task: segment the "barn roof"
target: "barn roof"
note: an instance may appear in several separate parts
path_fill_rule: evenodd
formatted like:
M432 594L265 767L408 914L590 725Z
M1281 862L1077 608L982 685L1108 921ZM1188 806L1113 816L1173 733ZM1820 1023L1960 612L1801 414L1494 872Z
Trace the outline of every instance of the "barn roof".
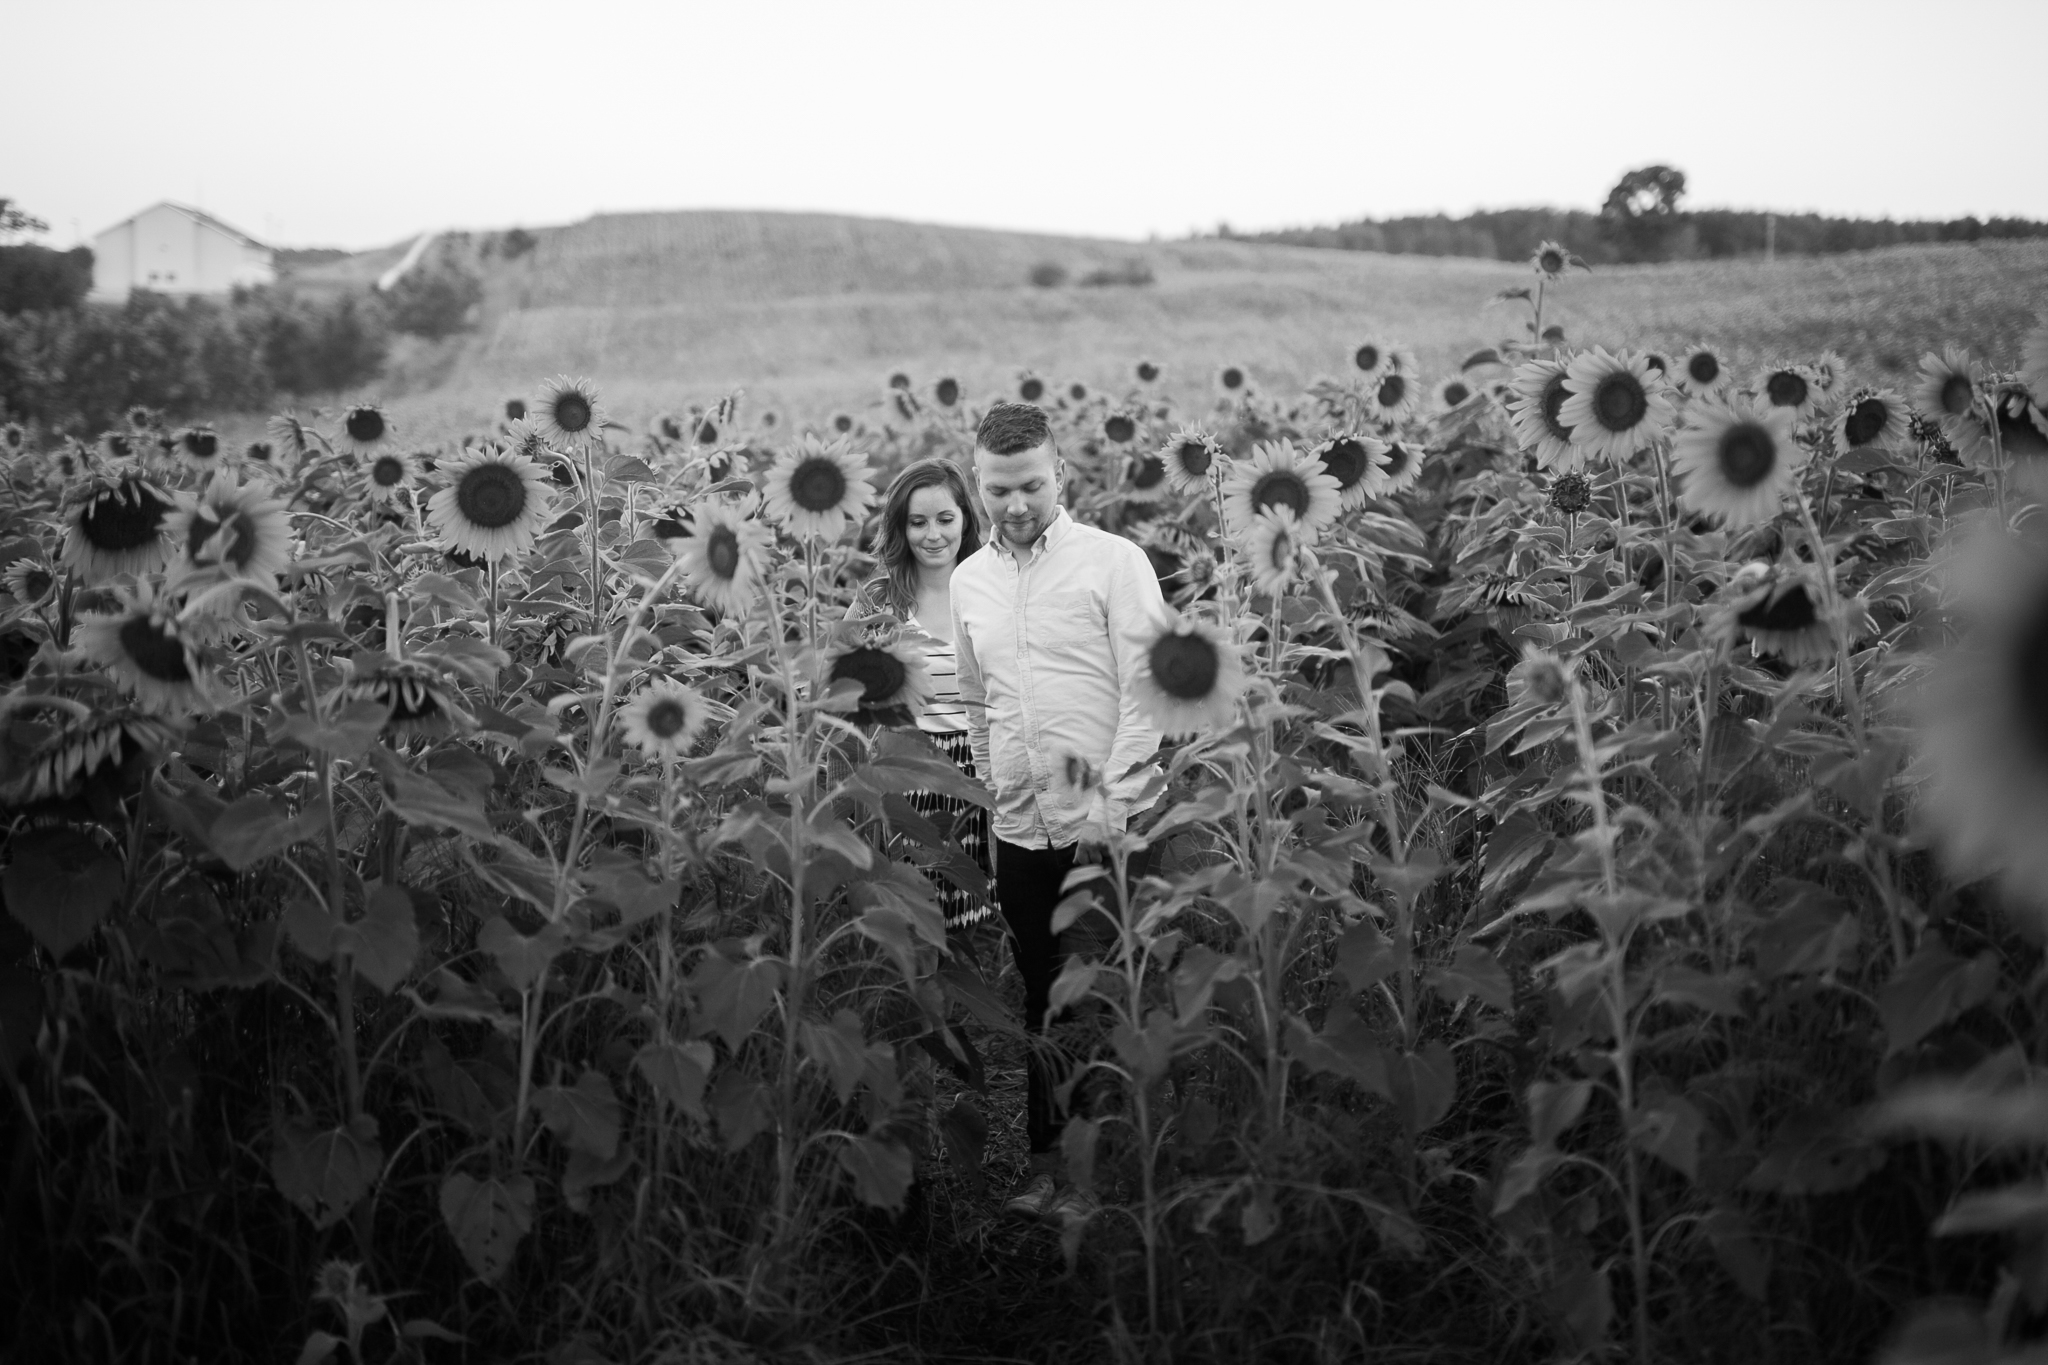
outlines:
M133 222L138 218L160 207L168 207L203 225L232 238L246 246L266 251L274 250L269 245L261 242L246 233L199 209L169 201L160 201L103 230L96 238Z

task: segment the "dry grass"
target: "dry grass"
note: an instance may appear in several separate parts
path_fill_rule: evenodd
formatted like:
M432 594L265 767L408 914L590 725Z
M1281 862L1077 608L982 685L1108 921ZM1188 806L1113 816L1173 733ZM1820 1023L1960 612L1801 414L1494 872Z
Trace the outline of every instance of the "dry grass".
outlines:
M1412 343L1433 372L1518 327L1518 313L1487 302L1498 289L1531 281L1521 266L1473 259L1403 257L1226 242L1123 243L803 214L707 212L605 216L539 233L535 249L514 260L480 259L488 294L480 330L442 346L403 347L383 389L410 435L427 442L471 429L540 375L569 370L599 378L616 416L630 424L737 388L802 420L872 406L889 371L903 369L924 385L945 373L959 378L972 399L1009 391L1018 370L1123 389L1139 356L1164 363L1170 389L1187 398L1224 362L1243 364L1267 388L1288 389L1341 369L1357 338L1376 331ZM2048 303L2048 242L1902 248L1838 257L1611 268L1566 282L1546 315L1579 343L1682 345L1701 338L1729 346L1745 364L1838 346L1862 375L1897 383L1941 340L1959 340L2008 365L2036 309ZM1149 287L1036 289L1025 281L1034 262L1057 261L1072 274L1133 260L1149 263L1158 281ZM357 278L375 252L313 272Z

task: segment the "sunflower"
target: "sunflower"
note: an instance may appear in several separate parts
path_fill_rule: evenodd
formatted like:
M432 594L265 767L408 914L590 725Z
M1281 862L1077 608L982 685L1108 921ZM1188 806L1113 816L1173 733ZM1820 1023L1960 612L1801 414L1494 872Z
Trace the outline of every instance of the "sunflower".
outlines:
M1526 362L1513 372L1510 407L1513 429L1523 448L1533 451L1542 469L1575 470L1583 463L1581 448L1572 442L1572 427L1560 419L1563 405L1570 396L1566 388L1567 368L1562 362L1538 359Z
M126 413L126 421L132 429L138 432L147 431L156 425L157 419L153 411L145 406L137 405L130 407Z
M11 421L0 425L0 449L10 454L20 453L27 446L27 431L20 423Z
M292 411L270 417L265 428L280 463L294 465L309 454L316 438Z
M1952 598L1960 608L1963 626L1956 644L1943 649L1918 707L1918 733L1928 782L1922 806L1956 871L1970 878L1997 874L2008 897L2028 909L2039 927L2048 909L2048 775L2048 548L2036 538L1990 536L1975 544L1958 560Z
M1553 510L1568 516L1582 514L1592 505L1592 490L1590 482L1583 473L1566 472L1553 477L1547 493L1549 503Z
M1823 352L1808 368L1814 381L1824 395L1834 394L1844 387L1847 374L1846 361L1836 352L1829 350Z
M1237 466L1223 488L1223 507L1230 526L1241 531L1248 527L1256 516L1277 504L1288 507L1308 530L1318 531L1337 517L1342 502L1337 479L1324 472L1320 463L1299 453L1289 442L1264 442L1255 447L1250 458Z
M243 462L272 470L275 466L274 456L276 452L272 443L262 440L252 440L246 444L242 453Z
M1358 507L1384 490L1386 483L1383 468L1388 448L1385 443L1369 436L1339 433L1319 445L1310 453L1323 471L1337 482L1341 508L1348 510Z
M32 606L42 601L54 588L56 580L53 570L35 560L24 557L13 562L5 571L4 578L0 578L10 596L21 606Z
M889 395L889 401L899 419L905 422L913 422L918 418L921 408L914 394L907 390L892 390Z
M1195 428L1184 426L1176 431L1158 453L1165 466L1168 483L1176 492L1189 493L1203 488L1211 477L1221 472L1227 463L1223 450L1212 436Z
M670 678L659 676L638 692L618 713L624 739L651 758L670 759L687 755L709 718L709 703L695 691Z
M1751 563L1740 570L1721 595L1724 600L1723 630L1733 639L1748 641L1754 655L1772 655L1792 667L1826 662L1833 654L1833 632L1823 608L1824 594L1820 584L1802 572L1783 572L1765 564Z
M1161 376L1161 367L1155 362L1148 360L1141 360L1135 367L1136 376L1141 383L1149 384L1154 382Z
M1931 352L1923 356L1917 381L1910 396L1915 406L1936 419L1953 440L1955 428L1975 409L1979 371L1966 350L1950 345L1938 356Z
M1787 409L1797 420L1813 416L1822 396L1822 390L1812 371L1807 366L1787 364L1768 369L1758 375L1753 387L1758 395L1773 407Z
M1252 585L1259 591L1276 596L1283 595L1313 570L1313 532L1297 521L1291 509L1284 505L1275 505L1253 518L1240 537L1239 544L1248 561Z
M940 407L953 408L960 401L961 391L959 382L951 377L942 377L934 384L933 397Z
M1089 391L1086 385L1078 381L1073 381L1069 386L1067 392L1068 397L1072 402L1079 403L1086 401Z
M1387 443L1384 452L1380 458L1381 494L1389 494L1402 491L1415 485L1419 479L1425 462L1425 453L1421 447L1407 441L1395 440Z
M764 491L764 514L801 540L816 537L829 542L837 540L849 520L858 521L875 497L867 459L841 441L826 443L808 435L786 451L769 470Z
M1227 395L1235 397L1242 396L1248 392L1249 378L1247 371L1240 365L1223 365L1216 373L1217 387Z
M1018 380L1018 393L1021 400L1028 403L1037 403L1045 396L1045 381L1027 371L1020 373Z
M10 765L16 776L0 789L0 805L18 807L51 800L63 800L78 795L85 784L108 766L118 771L133 759L158 756L169 748L178 735L166 722L124 707L114 712L96 711L84 720L70 722L40 739L17 764Z
M1760 399L1706 400L1692 410L1688 426L1677 435L1672 452L1673 471L1682 481L1681 501L1694 510L1721 518L1727 526L1736 527L1767 521L1776 515L1784 494L1791 489L1807 452L1794 440L1794 416L1788 407L1775 407Z
M1990 385L1986 404L1976 408L1950 428L1953 443L1976 463L1985 463L1998 455L2007 460L2039 461L2048 454L2048 417L2023 385L2010 380ZM1993 439L1993 423L1996 429L1996 444Z
M595 439L601 434L606 418L599 406L597 389L589 380L561 375L545 382L530 407L533 422L543 437L568 442L580 439Z
M1170 487L1167 463L1160 454L1139 452L1128 456L1123 494L1133 501L1151 502L1164 497Z
M224 470L217 474L194 502L173 512L167 519L165 531L182 556L181 567L187 571L210 567L227 576L269 583L291 562L291 531L285 503L265 497L260 485L238 486L232 474Z
M142 575L163 566L165 555L163 535L173 504L170 495L132 467L96 477L66 497L67 529L61 562L80 573L88 584L100 584L122 574Z
M505 401L503 408L504 417L507 422L514 422L523 421L527 415L527 406L523 398L514 397Z
M1355 348L1352 359L1355 368L1370 380L1391 368L1396 347L1381 337L1373 336L1365 339Z
M1171 613L1145 648L1136 676L1136 694L1140 717L1170 739L1198 734L1204 730L1231 724L1245 681L1240 653L1225 633L1195 618Z
M381 503L392 503L418 476L418 470L414 457L394 449L387 449L376 454L368 463L366 479L366 493L372 499Z
M719 440L721 431L717 415L706 414L695 421L692 434L696 444L704 446L716 446Z
M689 534L666 542L681 562L683 576L699 602L727 612L745 612L758 596L768 565L773 536L766 528L734 507L707 501L698 505L690 520Z
M1843 454L1863 450L1897 450L1910 436L1910 412L1902 397L1891 391L1864 387L1851 393L1835 416L1831 425L1836 451Z
M347 703L370 702L386 709L385 732L395 736L444 734L453 729L467 730L476 727L475 717L464 708L452 680L443 672L415 659L396 659L351 677L340 689L339 698Z
M844 412L838 412L830 420L830 426L835 433L842 435L848 434L854 431L856 422L852 415Z
M353 405L342 412L340 424L341 448L360 456L370 456L395 434L393 427L380 405L366 402Z
M650 425L650 431L657 439L673 442L681 441L685 432L680 420L672 412L658 413Z
M1641 357L1625 351L1615 355L1598 346L1576 357L1566 371L1565 386L1568 395L1558 413L1559 420L1572 428L1574 441L1592 457L1604 457L1618 464L1626 462L1635 452L1648 447L1668 431L1676 415L1661 379Z
M1136 422L1128 413L1114 412L1105 417L1101 426L1101 433L1105 439L1116 444L1126 444L1135 439L1137 432Z
M1732 377L1731 373L1717 349L1704 343L1699 343L1690 348L1681 359L1673 376L1680 387L1690 394L1697 396L1719 393L1727 387Z
M1569 267L1576 265L1583 269L1590 269L1585 262L1566 249L1563 245L1552 240L1543 240L1532 254L1530 260L1531 268L1544 279L1553 281L1562 278Z
M449 483L431 497L427 518L439 534L441 547L490 561L523 555L532 547L546 514L550 499L539 463L513 450L499 452L488 448L451 457L440 466Z
M103 432L97 443L97 449L102 459L113 461L130 459L136 455L137 443L129 433L113 430Z
M1410 371L1389 365L1368 382L1367 406L1372 415L1381 423L1389 425L1397 424L1416 409L1422 401L1422 388Z
M188 468L206 471L218 469L222 462L222 447L217 433L210 427L202 425L182 429L175 433L175 455L177 460Z
M1473 384L1461 375L1452 375L1441 380L1431 388L1431 404L1438 412L1449 412L1458 409L1480 393Z
M923 649L899 638L893 641L868 640L834 647L823 656L820 694L828 693L845 683L857 683L860 690L852 702L855 719L890 725L909 725L933 696L933 688Z
M158 595L146 581L133 587L116 588L117 608L113 613L87 615L78 621L75 638L81 658L105 668L117 685L132 695L143 709L161 715L210 709L204 662L197 639L177 621L173 602Z

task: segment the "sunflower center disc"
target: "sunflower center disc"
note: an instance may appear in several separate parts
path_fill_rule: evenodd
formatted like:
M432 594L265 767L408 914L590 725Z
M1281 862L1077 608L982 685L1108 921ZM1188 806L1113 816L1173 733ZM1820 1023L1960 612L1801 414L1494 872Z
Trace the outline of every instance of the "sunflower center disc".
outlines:
M1967 376L1956 374L1949 377L1941 387L1939 399L1943 411L1948 415L1961 415L1969 409L1972 399L1972 385Z
M1864 446L1875 440L1884 428L1888 414L1886 406L1881 400L1873 397L1864 400L1856 405L1843 426L1848 445L1852 448Z
M578 393L572 392L561 394L556 400L554 407L554 423L564 431L573 434L583 432L590 424L592 412L589 402Z
M1687 372L1690 379L1697 384L1706 385L1714 383L1719 377L1721 367L1716 357L1707 353L1693 355L1687 362Z
M2030 422L2025 419L2025 407L2022 401L2012 400L1999 406L1996 415L2001 447L2008 457L2040 458L2048 455L2048 438Z
M1722 437L1718 452L1720 468L1725 478L1736 487L1745 489L1754 487L1770 475L1776 463L1776 443L1769 431L1755 423L1743 423L1730 428Z
M1191 441L1182 443L1178 448L1175 457L1182 469L1191 476L1199 477L1208 474L1212 461L1211 453L1205 444Z
M1220 669L1220 662L1214 645L1200 635L1169 634L1155 642L1149 652L1149 661L1154 678L1167 694L1181 701L1198 701L1206 698L1215 686Z
M1380 352L1376 346L1366 345L1358 348L1354 357L1356 365L1360 370L1369 372L1378 368L1380 361Z
M1544 251L1539 258L1540 269L1547 274L1556 275L1563 271L1565 263L1561 254L1554 251Z
M737 533L728 527L720 526L713 530L706 542L705 554L707 562L713 574L721 580L731 580L737 575L740 561L740 547Z
M942 379L936 387L935 395L939 403L944 406L952 406L959 398L959 388L957 382L949 378Z
M1164 462L1156 456L1147 456L1138 462L1132 476L1133 486L1140 489L1150 489L1159 485L1165 479L1166 469Z
M344 425L347 435L354 441L368 443L379 439L385 434L385 423L381 413L370 409L355 409L349 413Z
M125 499L117 489L103 494L81 515L80 528L85 540L98 551L119 552L145 547L157 538L167 506L151 494L130 484Z
M1288 506L1299 519L1307 514L1310 502L1309 490L1299 476L1285 469L1264 473L1253 486L1251 497L1255 512L1262 512L1276 505Z
M835 461L814 457L801 462L790 477L791 499L806 512L820 513L836 508L846 493L847 483L844 473Z
M1443 395L1446 405L1454 408L1466 402L1471 395L1470 389L1462 383L1453 381L1444 388Z
M187 452L197 458L204 459L211 459L218 453L218 437L213 433L205 431L194 431L186 434L184 441L184 446Z
M651 705L646 714L646 725L650 732L661 739L670 739L683 732L687 719L686 710L682 703L673 699L662 699Z
M1363 477L1368 463L1365 448L1359 441L1349 438L1341 438L1330 443L1321 453L1320 459L1324 471L1336 479L1343 490L1348 490Z
M518 519L526 507L527 496L524 481L516 471L500 463L485 463L465 472L457 486L456 504L463 516L474 525L491 530L503 528Z
M1020 388L1021 397L1026 401L1035 401L1042 396L1044 389L1043 382L1034 379L1024 381Z
M2035 608L2032 620L2018 634L2009 664L2009 677L2014 693L2014 708L2020 727L2038 755L2048 755L2048 602Z
M1398 406L1404 399L1407 387L1407 382L1404 376L1396 374L1384 377L1377 388L1377 400L1382 408L1391 408Z
M372 482L379 487L388 488L395 487L401 482L404 471L403 461L391 456L377 458L372 467L371 474Z
M863 690L860 700L863 705L874 705L885 701L901 690L908 676L903 663L890 652L870 647L863 647L848 652L834 661L831 673L832 681L851 680L861 683Z
M1739 613L1737 619L1740 624L1753 630L1783 632L1794 632L1813 626L1819 618L1812 599L1804 587L1794 584L1774 600L1768 599Z
M706 420L697 427L696 438L699 444L710 445L716 444L719 435L717 426Z
M1241 370L1233 367L1225 369L1221 374L1222 383L1226 389L1235 389L1241 386L1243 382L1243 375Z
M162 630L147 616L134 615L125 620L119 628L118 637L124 654L139 672L155 681L174 684L190 683L192 677L183 643Z
M1804 377L1790 370L1780 370L1771 374L1766 384L1766 393L1770 402L1777 406L1797 406L1806 402L1810 387Z
M1130 441L1135 433L1134 423L1127 417L1118 415L1110 417L1105 423L1105 434L1113 441L1121 443Z
M1632 374L1618 373L1603 378L1595 389L1592 405L1596 418L1610 431L1625 432L1634 429L1647 414L1648 402L1641 385Z

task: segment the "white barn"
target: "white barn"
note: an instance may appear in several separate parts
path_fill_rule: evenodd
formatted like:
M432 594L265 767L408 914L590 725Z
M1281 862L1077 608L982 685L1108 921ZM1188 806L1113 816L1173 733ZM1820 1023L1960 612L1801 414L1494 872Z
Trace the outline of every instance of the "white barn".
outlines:
M258 285L273 282L276 276L273 249L202 211L166 201L145 210L95 236L92 299L119 302L136 288L173 295L224 294L241 285Z

